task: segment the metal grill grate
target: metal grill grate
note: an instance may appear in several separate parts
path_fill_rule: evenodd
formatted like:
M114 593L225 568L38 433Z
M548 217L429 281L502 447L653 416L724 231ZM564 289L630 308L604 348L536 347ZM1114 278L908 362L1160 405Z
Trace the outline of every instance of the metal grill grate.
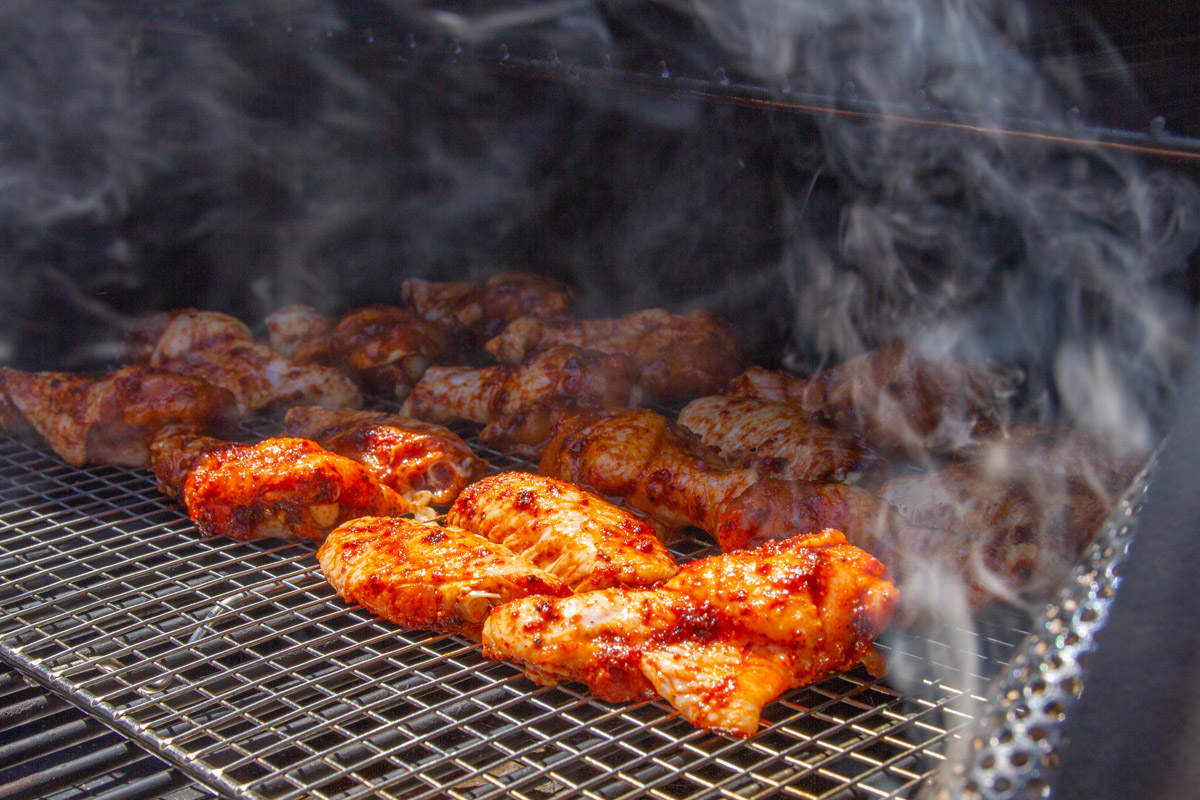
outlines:
M470 641L453 635L403 631L341 601L321 577L309 545L200 539L187 519L158 493L149 472L116 468L69 469L48 452L0 438L0 658L219 791L235 796L271 798L515 798L906 797L951 755L960 729L979 712L981 690L1024 636L1019 617L999 611L972 631L946 630L944 636L916 637L892 631L884 639L893 676L879 680L860 670L788 694L766 708L760 733L746 743L694 729L662 701L612 705L594 700L581 686L537 687L510 664L486 662ZM672 546L683 561L711 554L711 543L687 537ZM498 470L529 466L482 450Z

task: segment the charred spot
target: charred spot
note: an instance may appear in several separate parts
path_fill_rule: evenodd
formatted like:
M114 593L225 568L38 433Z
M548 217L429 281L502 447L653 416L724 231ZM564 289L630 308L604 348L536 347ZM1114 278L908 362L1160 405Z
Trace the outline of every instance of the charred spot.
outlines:
M437 529L427 534L424 538L424 542L428 544L438 544L444 541L448 538L446 533L441 529Z

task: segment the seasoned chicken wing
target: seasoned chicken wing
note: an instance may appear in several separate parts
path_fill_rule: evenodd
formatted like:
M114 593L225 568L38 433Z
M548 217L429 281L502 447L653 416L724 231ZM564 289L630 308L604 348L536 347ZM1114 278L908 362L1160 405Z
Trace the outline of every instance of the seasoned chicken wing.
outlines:
M530 355L560 344L570 344L607 353L623 353L632 360L638 372L638 381L651 399L661 403L672 403L717 391L741 369L742 359L728 322L711 312L699 311L683 315L672 314L662 309L637 311L618 318L588 320L575 322L548 321L527 317L512 321L501 334L486 343L486 349L503 364L518 365Z
M313 307L305 305L293 305L277 309L269 314L264 321L268 330L269 342L272 349L280 355L291 358L298 346L327 334L333 327L335 320L323 314Z
M733 463L757 469L762 475L820 482L857 483L868 481L883 468L882 459L854 434L813 420L810 415L790 404L741 395L714 395L693 400L679 413L678 422L697 434L703 442L717 449Z
M579 592L616 586L646 587L665 581L676 573L679 567L651 527L624 510L573 485L551 478L523 473L503 473L483 479L464 490L446 516L448 522L502 544L565 581L573 591Z
M443 363L458 357L461 348L450 330L440 324L423 319L410 310L382 305L375 305L352 310L343 315L329 331L294 347L292 359L301 364L323 364L340 368L365 390L405 396L431 363Z
M808 413L822 415L845 428L862 434L870 444L894 455L918 459L960 452L977 438L995 429L1005 416L1005 399L1011 388L1009 377L980 364L944 357L927 357L914 347L897 340L805 379L753 366L730 383L729 391L792 404Z
M31 373L0 367L0 425L14 434L32 432L48 443L64 461L76 467L88 464L150 465L149 442L158 430L172 424L184 424L201 428L223 428L234 422L236 405L232 393L200 379L150 367L133 366L100 376L66 372Z
M184 429L165 429L151 444L155 473L163 493L180 498L197 528L206 537L221 535L243 540L273 537L321 542L338 524L366 515L384 516L403 513L409 509L403 497L377 482L361 464L320 448L315 442L294 438L272 438L251 445L208 438Z
M543 474L565 480L609 498L615 498L673 529L694 525L715 535L720 515L726 504L760 478L755 469L734 467L685 428L652 411L612 409L561 415L556 425L554 436L543 454L538 470Z
M482 442L499 450L534 457L540 455L551 435L555 416L563 410L628 406L637 404L636 376L631 362L622 355L609 355L564 344L542 352L519 366L463 367L431 367L413 389L402 410L412 416L437 422L463 420L487 424L479 436Z
M839 531L826 531L770 544L757 551L730 553L687 564L659 589L608 589L560 599L529 597L494 609L483 627L484 655L519 662L530 678L545 685L573 679L584 683L602 700L617 701L661 695L694 725L745 738L757 732L762 707L790 688L806 685L831 673L850 668L870 656L872 642L890 623L898 595L883 564L849 543Z
M573 288L545 276L519 272L504 272L490 277L484 282L437 282L416 278L407 279L402 285L403 298L406 305L427 320L443 322L452 320L478 336L493 337L510 321L526 316L541 319L560 319L569 316L575 306L575 292Z
M326 449L363 464L375 478L404 497L411 506L450 505L463 488L484 475L488 463L477 456L461 438L442 426L399 415L357 409L328 409L320 407L297 407L289 410L285 418L285 435L313 440Z
M503 546L461 529L399 518L365 517L344 524L331 533L316 554L322 571L339 595L404 628L458 631L478 640L481 625L493 607L534 594L546 599L570 594L564 583Z
M196 376L229 390L237 398L239 413L244 415L272 407L297 404L315 404L333 407L356 406L362 402L357 388L344 376L330 367L296 364L276 354L266 345L255 340L251 332L243 323L225 314L185 309L160 313L137 326L129 333L130 353L138 361L177 373Z

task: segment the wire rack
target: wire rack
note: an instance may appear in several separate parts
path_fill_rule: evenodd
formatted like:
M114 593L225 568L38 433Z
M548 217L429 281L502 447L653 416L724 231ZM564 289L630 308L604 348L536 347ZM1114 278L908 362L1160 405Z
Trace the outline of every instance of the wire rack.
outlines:
M881 640L891 675L880 680L859 669L789 693L765 709L760 733L745 742L694 729L661 700L616 705L597 701L576 683L540 688L511 665L483 660L477 645L456 635L403 631L338 598L320 574L310 545L200 538L186 517L157 492L150 472L121 468L69 468L50 453L0 435L0 659L224 795L253 798L488 798L911 797L926 778L955 757L983 703L984 688L1025 635L1023 617L999 610L967 630L949 628L923 637L892 631ZM671 545L681 561L714 553L712 544L697 535ZM497 471L530 466L479 448ZM274 433L268 423L252 433Z

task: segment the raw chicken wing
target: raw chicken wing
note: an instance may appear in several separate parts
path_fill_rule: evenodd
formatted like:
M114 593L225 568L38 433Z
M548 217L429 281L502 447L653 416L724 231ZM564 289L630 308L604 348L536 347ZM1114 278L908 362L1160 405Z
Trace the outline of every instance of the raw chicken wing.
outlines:
M527 317L512 321L500 335L487 342L486 349L502 363L512 365L519 364L532 354L560 344L571 344L601 352L626 354L632 360L638 372L638 382L653 401L666 404L716 392L741 369L742 360L728 322L711 312L699 311L683 315L672 314L662 309L648 309L616 318L572 322L548 321Z
M488 337L496 335L509 321L526 316L541 319L558 319L568 317L575 306L575 291L570 287L549 277L519 272L505 272L489 277L485 282L436 282L412 277L402 283L403 301L424 319L441 322L453 321L479 336Z
M150 445L160 489L170 496L179 497L199 530L206 537L222 535L243 540L277 537L321 542L330 531L347 520L368 515L393 515L407 512L407 502L392 490L378 483L361 464L325 450L306 439L273 438L251 445L203 437L185 429L167 429Z
M448 513L446 521L503 545L565 581L576 592L620 586L652 586L675 575L679 567L650 526L616 506L573 485L551 478L523 473L502 473L483 479L464 490Z
M398 518L365 517L344 524L331 533L316 554L322 571L339 595L404 628L459 631L477 640L484 618L496 606L533 594L547 599L570 593L563 582L502 546L462 529Z
M694 725L745 738L757 732L762 707L790 688L807 685L831 673L848 669L870 656L872 642L889 624L898 596L885 567L873 557L848 543L839 531L828 531L769 544L761 549L721 555L687 564L659 589L609 589L557 599L532 596L495 609L483 627L484 655L518 662L533 681L548 685L571 679L585 683L603 701L621 701L661 695Z
M609 498L619 498L622 502L671 528L696 526L714 535L723 507L760 477L756 470L734 467L687 429L648 409L626 410L612 409L562 415L538 466L542 474L565 480Z
M235 416L235 399L230 392L200 379L149 367L133 366L100 377L68 372L31 373L0 367L0 425L12 433L34 432L49 444L64 461L76 467L90 464L150 465L149 441L160 428L177 423L204 428L230 426Z
M479 436L482 442L499 450L534 457L540 455L552 433L554 419L560 411L587 408L636 406L635 372L630 361L622 355L609 355L564 344L538 354L519 366L463 367L431 367L414 387L403 408L404 413L435 422L462 420L487 424Z
M465 486L481 477L487 468L487 462L477 457L461 438L442 426L388 413L353 409L328 409L320 407L297 407L289 410L285 418L285 435L313 440L326 449L363 464L375 478L404 497L411 506L450 505Z
M693 400L680 413L678 422L697 434L703 442L717 449L733 463L757 469L762 475L820 482L859 483L868 480L883 467L882 460L854 434L812 420L810 415L790 404L741 395L714 395Z

